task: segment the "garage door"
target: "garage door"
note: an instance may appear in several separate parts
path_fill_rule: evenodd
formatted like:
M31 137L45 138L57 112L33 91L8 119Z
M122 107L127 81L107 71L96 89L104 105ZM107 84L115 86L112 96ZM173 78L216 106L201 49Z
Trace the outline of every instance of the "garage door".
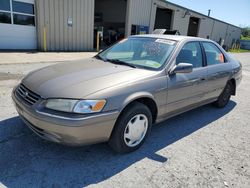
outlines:
M35 23L34 0L0 0L0 49L37 49L37 37Z

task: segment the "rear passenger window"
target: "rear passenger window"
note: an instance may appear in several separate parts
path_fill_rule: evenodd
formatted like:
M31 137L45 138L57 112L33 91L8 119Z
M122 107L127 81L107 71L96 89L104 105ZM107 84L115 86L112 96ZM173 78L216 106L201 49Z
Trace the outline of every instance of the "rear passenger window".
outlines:
M192 64L194 68L202 67L202 53L201 48L199 42L187 42L189 43L185 44L179 53L176 59L176 65L180 63L188 63Z
M208 67L209 65L213 65L223 63L225 62L225 59L223 54L215 44L208 42L203 42L203 46L205 51L207 63Z

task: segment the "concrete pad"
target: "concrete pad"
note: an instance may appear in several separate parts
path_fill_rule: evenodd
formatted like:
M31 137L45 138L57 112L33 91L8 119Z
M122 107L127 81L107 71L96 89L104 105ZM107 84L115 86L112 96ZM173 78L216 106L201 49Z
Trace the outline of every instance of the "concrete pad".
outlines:
M170 188L181 187L195 188L202 187L231 187L250 188L250 124L249 120L250 114L249 86L250 80L250 53L245 54L232 54L243 63L243 81L237 89L237 95L233 97L227 106L222 109L215 108L211 105L207 105L183 114L153 126L151 134L142 147L135 152L125 155L114 154L106 143L76 148L63 146L40 139L25 126L18 116L11 99L11 92L13 87L20 82L18 75L23 75L32 70L48 65L53 63L4 64L0 66L0 72L8 72L13 77L7 78L5 73L0 81L0 187L100 187L133 187L166 187Z
M95 52L48 52L47 53L41 52L0 52L0 64L8 64L27 63L33 63L52 62L62 62L72 60L76 60L85 58L92 57L97 53Z

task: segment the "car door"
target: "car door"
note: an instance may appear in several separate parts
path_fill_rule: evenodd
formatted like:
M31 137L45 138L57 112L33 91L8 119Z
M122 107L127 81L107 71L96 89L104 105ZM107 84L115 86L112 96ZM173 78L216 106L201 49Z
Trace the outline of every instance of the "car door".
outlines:
M205 65L201 47L200 42L196 41L188 42L188 43L184 44L176 58L175 63L177 65L180 63L189 63L193 65L193 71L190 73L180 73L172 74L168 75L168 85L167 104L167 108L166 110L167 114L176 113L179 111L184 111L186 107L187 109L192 106L204 100L204 96L206 92L206 79L207 71Z
M214 43L210 42L202 42L202 45L206 59L205 59L207 67L207 83L208 91L205 97L207 99L217 98L221 93L226 85L230 75L231 65L226 60L224 55L220 49Z

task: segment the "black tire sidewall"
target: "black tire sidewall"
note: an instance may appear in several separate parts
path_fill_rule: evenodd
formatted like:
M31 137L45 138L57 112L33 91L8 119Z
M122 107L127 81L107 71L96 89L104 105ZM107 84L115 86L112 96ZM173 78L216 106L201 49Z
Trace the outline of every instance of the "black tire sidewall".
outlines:
M223 91L219 97L215 104L216 104L217 107L222 108L226 106L230 100L231 95L233 87L232 83L230 82L228 82ZM225 102L224 98L227 93L226 92L226 91L228 89L230 90L230 94Z
M134 103L124 110L117 120L113 132L112 131L111 137L109 141L109 144L116 152L121 153L126 153L131 152L137 149L143 144L145 140L148 136L151 130L152 124L152 116L151 112L148 107L141 103L136 102ZM130 120L137 114L143 114L147 117L148 121L148 126L147 131L142 141L137 145L133 147L128 147L124 140L124 133L127 125Z

